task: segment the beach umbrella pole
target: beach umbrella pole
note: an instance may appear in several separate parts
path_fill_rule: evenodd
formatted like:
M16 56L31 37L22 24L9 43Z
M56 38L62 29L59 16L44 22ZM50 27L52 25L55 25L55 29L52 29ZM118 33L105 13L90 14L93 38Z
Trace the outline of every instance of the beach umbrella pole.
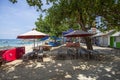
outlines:
M35 38L34 40L34 50L35 48Z

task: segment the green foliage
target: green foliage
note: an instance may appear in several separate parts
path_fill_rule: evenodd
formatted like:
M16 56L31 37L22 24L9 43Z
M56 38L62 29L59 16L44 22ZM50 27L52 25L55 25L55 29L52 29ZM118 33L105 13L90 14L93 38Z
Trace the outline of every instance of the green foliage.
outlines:
M59 25L63 25L61 24L65 23L71 26L72 26L73 30L74 28L76 29L79 29L80 27L78 26L80 26L84 29L85 29L85 25L87 24L91 25L91 24L94 20L96 16L94 15L93 14L92 4L88 4L90 3L90 1L86 2L88 1L73 0L59 0L56 4L52 4L54 5L49 9L48 10L48 15L52 17L50 17L51 19L51 23L55 24L56 26ZM75 26L73 25L76 25L76 23L78 28L75 28ZM88 30L90 27L89 25L89 27ZM91 7L88 7L89 6Z
M46 16L43 20L41 16L40 17L36 23L35 23L37 27L37 30L49 33L52 35L54 35L59 36L62 32L62 31L66 30L70 28L77 29L81 29L85 31L86 31L91 28L96 26L93 24L95 21L96 17L101 16L102 22L101 22L102 24L97 28L104 31L107 30L113 29L120 30L120 0L46 0L47 5L48 4L51 3L52 5L53 6L46 10L47 15ZM27 0L27 2L30 6L34 6L37 7L38 10L42 10L43 11L41 7L43 5L42 0ZM89 45L91 46L87 40L89 40L87 37L86 39L87 49ZM13 2L18 0L11 0ZM91 48L89 47L89 49L93 49ZM85 26L88 25L88 27Z
M35 23L37 30L43 32L50 34L52 36L61 36L63 31L65 31L72 27L73 25L74 27L74 29L78 29L78 24L73 24L75 25L71 24L70 25L65 23L60 23L62 24L57 26L52 23L51 24L51 20L49 20L49 16L47 16L44 18L43 19L42 15L40 15L40 19L39 17Z
M109 29L113 29L115 26L115 29L119 30L120 24L120 0L45 0L47 4L52 4L53 6L49 9L47 11L48 16L47 14L48 17L49 15L49 22L50 20L49 24L51 21L52 26L57 26L55 27L62 25L64 23L69 25L74 24L78 24L80 25L82 29L86 30L85 25L89 25L88 28L89 30L92 26L93 28L92 23L94 22L95 18L95 17L100 16L104 18L104 21L101 23L104 23L100 26L101 30L103 27L103 30L105 25L107 27L107 31ZM34 6L38 9L36 10L46 11L40 7L44 5L43 4L42 0L26 0L28 4L28 5L33 6ZM17 3L18 0L8 0L14 3Z
M36 27L38 31L44 32L49 34L50 30L50 26L47 21L47 18L43 19L42 20L42 15L40 15L40 19L39 17L35 23L35 25L38 27Z
M17 3L17 0L8 0L14 4L15 3Z
M63 29L64 30L65 30L69 28L77 29L81 29L80 28L86 31L92 27L94 27L93 22L94 22L96 17L99 16L103 17L102 18L102 24L97 28L100 29L102 31L112 29L120 30L120 12L120 0L46 0L46 2L47 4L52 3L53 5L52 7L47 10L47 17L45 18L48 18L47 23L48 25L48 22L50 27L51 25L51 29L52 33L51 34L57 35L61 33ZM27 0L29 4L29 5L34 4L31 6L36 6L40 7L38 8L40 9L42 5L42 2L43 1L39 0L41 2L38 2L38 0ZM67 28L64 26L62 25L68 25L69 27ZM41 4L41 5L37 6L37 3ZM87 28L84 26L88 25L88 27ZM57 29L57 33L56 31Z
M37 7L37 11L39 11L39 9L42 10L41 6L43 5L42 1L40 0L26 0L29 5L32 6Z
M99 7L103 8L100 10L99 9L97 15L100 15L102 18L102 23L100 27L100 30L107 30L114 29L118 31L119 29L120 31L120 13L119 15L120 11L120 0L111 0L103 1L105 0L100 0L99 3ZM103 28L106 27L106 29Z

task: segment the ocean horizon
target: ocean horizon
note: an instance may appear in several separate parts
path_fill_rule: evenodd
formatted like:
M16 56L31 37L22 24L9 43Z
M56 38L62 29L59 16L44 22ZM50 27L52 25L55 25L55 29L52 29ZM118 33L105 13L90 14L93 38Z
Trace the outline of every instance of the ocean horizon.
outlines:
M33 40L29 40L21 39L0 39L0 47L6 47L10 46L13 47L17 47L27 45L33 44L35 42Z

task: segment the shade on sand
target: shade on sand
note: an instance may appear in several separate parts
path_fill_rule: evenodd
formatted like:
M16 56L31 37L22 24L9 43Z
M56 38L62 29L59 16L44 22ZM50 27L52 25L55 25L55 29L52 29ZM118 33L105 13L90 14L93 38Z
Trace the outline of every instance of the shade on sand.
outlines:
M69 33L63 36L66 37L81 37L92 36L94 34L80 30L76 30L74 31Z

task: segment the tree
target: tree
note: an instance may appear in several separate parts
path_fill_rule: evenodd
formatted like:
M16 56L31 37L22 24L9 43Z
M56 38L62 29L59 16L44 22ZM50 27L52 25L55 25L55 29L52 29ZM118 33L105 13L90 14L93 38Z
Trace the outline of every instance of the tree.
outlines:
M119 29L120 21L120 0L46 0L47 3L51 3L53 6L46 11L47 13L48 19L49 17L48 21L50 22L52 29L53 32L57 32L55 31L61 29L61 25L64 24L79 24L80 27L81 25L81 29L85 31L86 31L92 27L95 27L91 24L96 20L94 19L98 16L101 16L104 20L107 25L106 28L108 29L112 29L114 28ZM30 6L34 6L38 8L37 9L44 11L46 10L42 10L41 7L43 5L41 0L27 0L27 1ZM88 37L86 37L85 40L86 40L86 44L88 49L93 49L91 43L91 39ZM12 2L17 1L15 0L11 0ZM88 27L85 26L88 25ZM114 9L115 8L117 9Z
M36 29L39 31L44 32L49 34L51 31L50 24L49 26L48 19L46 18L43 19L42 15L41 14L39 18L38 17L36 23L35 21Z
M80 26L76 23L77 24L70 23L66 23L65 20L61 21L63 20L59 20L64 18L60 18L63 17L59 14L62 14L58 12L60 12L59 9L58 9L55 7L50 7L52 8L48 9L48 12L44 19L43 19L41 15L40 18L38 18L35 24L36 24L37 28L37 30L44 32L47 32L44 30L49 29L49 34L53 35L54 36L61 36L63 31L70 29L68 28L78 29L79 27L77 26ZM57 13L53 11L56 10L57 12ZM55 16L53 15L57 15L57 17Z
M49 16L46 16L44 19L41 14L40 19L39 17L35 23L37 30L43 32L50 34L52 36L57 36L57 37L61 36L62 32L68 29L69 29L69 25L65 24L59 25L58 24L56 28L56 24L55 26L52 22L51 24L51 20L49 20Z
M98 0L98 2L97 7L99 7L95 9L97 9L96 14L99 16L101 16L101 23L102 23L100 27L99 25L100 30L104 31L107 30L114 29L118 31L119 29L120 31L120 13L119 15L120 11L120 0L108 0L106 1L102 0ZM100 9L101 8L103 9Z
M81 9L83 12L86 12L86 7L87 9L87 13L90 12L94 12L96 12L92 14L95 16L100 16L106 19L104 20L107 21L109 25L108 27L107 25L108 29L110 25L111 26L115 26L114 27L116 26L116 28L119 28L120 24L120 18L119 20L120 14L119 15L120 11L120 0L73 0L75 1L69 0L45 0L46 2L46 4L50 4L50 3L54 4L62 2L72 3L71 5L77 6L78 4L80 7L84 7ZM33 6L37 8L37 10L46 11L45 9L42 9L43 4L42 0L27 0L25 1L29 4L27 5ZM16 3L19 1L17 0L8 0L11 1L12 3ZM91 10L90 8L93 8L92 11ZM69 11L71 7L72 10L72 8L71 6L69 9Z
M61 0L57 2L53 4L53 5L49 10L48 8L48 12L49 16L53 17L51 19L52 23L56 24L57 25L61 25L61 23L75 24L79 24L80 25L82 30L86 31L92 26L91 22L92 24L92 21L94 21L96 16L94 15L94 11L92 5L93 4L89 4L90 2L90 1L70 0ZM92 49L92 44L91 46L90 38L88 37L85 38L87 46L88 49ZM89 25L90 26L86 28L87 23Z
M120 14L119 16L120 10L120 1L118 0L106 0L108 1L100 0L56 0L56 3L55 0L53 6L49 9L48 10L49 15L52 16L51 21L53 21L54 24L60 25L60 23L67 23L71 24L72 22L72 24L77 23L80 25L82 30L86 31L92 27L96 27L95 26L91 24L94 22L96 17L100 16L105 19L103 21L105 22L106 26L101 26L104 30L117 29L117 30L120 29L120 18L119 20ZM91 40L89 37L86 37L85 40L86 40L86 44L88 49L92 49ZM118 12L117 13L117 14L114 13ZM85 26L88 25L88 27ZM107 27L106 28L106 29L103 28ZM114 9L115 8L117 9Z

